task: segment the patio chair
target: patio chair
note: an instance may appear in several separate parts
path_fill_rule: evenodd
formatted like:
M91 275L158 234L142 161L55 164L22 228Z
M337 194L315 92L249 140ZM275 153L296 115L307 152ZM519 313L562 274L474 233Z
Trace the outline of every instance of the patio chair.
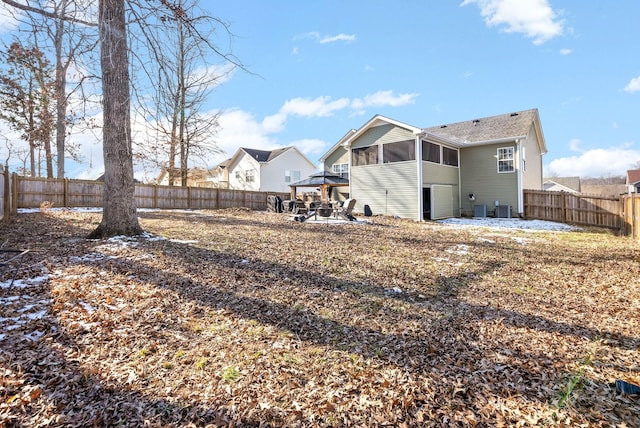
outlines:
M356 201L355 199L347 199L344 203L342 209L337 212L335 216L343 218L349 221L351 221L355 220L355 219L352 214Z

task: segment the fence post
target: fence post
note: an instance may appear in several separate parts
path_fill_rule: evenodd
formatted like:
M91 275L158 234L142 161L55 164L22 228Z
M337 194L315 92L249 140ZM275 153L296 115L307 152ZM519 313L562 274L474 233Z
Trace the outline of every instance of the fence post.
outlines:
M10 182L10 177L8 167L3 172L4 177L3 186L3 217L5 221L9 220L11 212L10 205L11 201Z
M69 182L68 178L64 178L63 185L63 207L68 207L68 200L69 186Z
M631 199L631 235L634 239L638 239L640 236L640 230L637 219L638 214L637 210L636 205L637 198L635 193L633 193L630 199Z
M12 189L11 200L11 213L13 214L17 213L18 203L18 187L19 189L18 181L18 177L17 173L14 172L11 177L12 177L11 184Z
M153 196L152 207L155 209L157 209L158 205L158 187L156 183L153 188Z

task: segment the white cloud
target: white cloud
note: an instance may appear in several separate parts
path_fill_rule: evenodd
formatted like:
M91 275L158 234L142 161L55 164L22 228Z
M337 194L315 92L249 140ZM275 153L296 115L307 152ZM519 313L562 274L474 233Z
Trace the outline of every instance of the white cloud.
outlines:
M333 100L328 96L321 96L314 99L304 98L295 98L286 101L282 108L280 110L281 113L288 115L292 115L304 117L325 117L332 116L334 112L346 108L349 104L349 99L345 98L341 98L337 100Z
M580 147L582 143L580 139L571 139L569 143L569 149L574 152L582 153L583 151L581 147Z
M335 35L322 35L318 32L315 31L295 36L293 40L310 39L316 40L319 44L325 44L339 42L352 42L356 40L356 36L352 34L346 34L342 33Z
M566 48L564 48L560 50L560 54L564 56L570 55L573 52L572 49Z
M625 86L624 90L627 92L632 93L640 91L640 76L634 78Z
M558 20L556 12L552 9L547 0L464 0L460 6L464 6L475 3L481 9L481 13L488 27L496 26L501 27L506 33L522 33L533 40L534 44L539 45L563 33L564 21Z
M327 142L317 139L303 139L290 142L288 145L294 145L299 149L313 161L315 157L324 153L327 146Z
M19 24L19 20L22 13L13 7L9 6L2 2L0 2L0 33L10 32L18 28Z
M369 107L379 107L386 106L397 107L414 103L419 94L415 93L407 93L395 95L390 89L385 91L380 91L367 95L363 99L356 98L351 103L351 107L355 110L360 110Z
M635 164L640 160L640 150L634 150L630 148L630 144L623 144L621 147L601 148L584 151L579 155L555 159L545 166L545 176L561 176L602 177L624 175L628 169L632 169Z
M348 42L352 42L356 40L356 36L354 35L348 35L343 33L333 36L325 36L318 41L322 44L332 43L340 41Z

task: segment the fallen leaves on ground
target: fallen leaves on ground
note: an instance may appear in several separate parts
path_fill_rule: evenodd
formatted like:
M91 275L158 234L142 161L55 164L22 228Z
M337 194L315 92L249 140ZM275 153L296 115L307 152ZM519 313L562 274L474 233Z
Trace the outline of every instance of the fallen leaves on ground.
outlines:
M19 426L616 426L640 426L639 398L615 393L615 379L640 383L640 252L635 241L603 233L499 231L479 228L464 228L375 217L370 224L309 224L292 222L285 215L241 210L219 211L153 211L139 213L146 236L95 241L83 239L99 223L99 214L59 211L17 215L0 229L7 247L32 249L13 287L0 288L0 371L0 425Z

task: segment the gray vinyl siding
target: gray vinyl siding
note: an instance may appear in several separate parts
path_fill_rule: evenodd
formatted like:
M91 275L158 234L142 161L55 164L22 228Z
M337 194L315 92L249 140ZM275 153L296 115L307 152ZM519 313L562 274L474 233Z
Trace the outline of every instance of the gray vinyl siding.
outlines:
M389 124L385 125L377 126L369 129L355 141L351 143L351 148L357 148L370 146L375 144L382 145L380 144L391 143L406 140L412 140L416 138L411 131L406 129ZM379 154L381 160L381 151Z
M543 175L542 170L542 158L540 148L534 127L532 126L526 140L522 143L525 150L525 155L526 167L523 173L523 189L538 190L542 190L542 179Z
M325 159L324 164L325 170L332 171L333 165L336 164L340 164L349 163L349 156L350 152L345 148L339 147Z
M379 214L397 216L405 218L419 219L419 209L420 197L417 185L417 166L416 161L401 162L351 167L350 176L350 196L356 199L355 212L364 212L364 205L369 205L374 215ZM414 139L415 137L412 131L389 124L370 128L351 144L351 149L378 145L378 161L382 163L382 144Z
M518 192L517 171L509 173L497 173L497 148L513 147L517 151L517 146L515 142L484 146L464 148L460 150L460 179L461 185L460 192L464 200L462 210L467 213L472 208L468 197L468 193L474 193L476 197L472 204L486 204L488 212L492 214L495 207L495 201L499 201L499 205L511 205L515 214L518 208ZM519 164L516 160L516 169Z
M374 215L378 214L396 216L406 218L419 219L419 198L417 184L417 171L415 160L390 164L382 164L361 166L352 168L350 185L351 197L356 199L355 212L364 212L364 205L369 205Z
M455 216L459 215L460 211L459 184L459 169L455 167L429 162L422 162L422 188L430 188L435 185L448 185L452 187L453 197L453 215ZM435 207L431 207L433 212ZM436 205L440 202L436 201Z

